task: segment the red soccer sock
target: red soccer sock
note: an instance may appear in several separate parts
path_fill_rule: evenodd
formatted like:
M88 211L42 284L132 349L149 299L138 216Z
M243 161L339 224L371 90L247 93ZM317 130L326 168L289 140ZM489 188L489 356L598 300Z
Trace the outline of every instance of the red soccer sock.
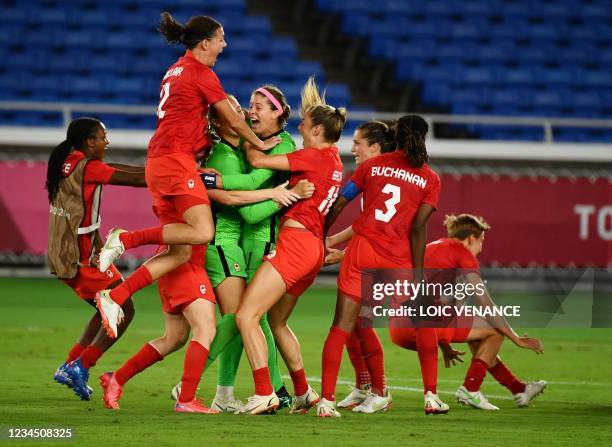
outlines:
M192 340L189 344L185 356L184 367L182 379L181 392L179 396L179 402L185 403L190 402L195 398L195 394L208 358L209 350L202 346L199 342Z
M98 359L103 355L104 351L94 345L90 345L81 352L80 358L83 366L88 369L96 365Z
M424 394L430 391L434 394L437 394L437 382L438 360L438 345L437 334L434 328L416 328L416 339L417 351L420 363L420 367L423 380L424 390Z
M144 245L154 244L155 245L163 245L163 226L156 227L152 227L144 229L124 232L119 235L119 240L123 243L125 250L127 250Z
M255 394L262 396L267 396L273 393L273 389L270 378L268 366L255 370L252 372L255 385Z
M332 326L324 345L322 357L322 397L330 401L335 401L335 391L338 374L342 359L342 353L345 345L350 337L349 333L335 326Z
M371 377L366 364L364 360L360 342L357 333L356 329L351 335L346 346L350 360L355 371L356 388L361 389L366 386L371 385Z
M132 357L120 368L113 374L120 385L124 385L127 381L137 374L153 364L163 359L160 353L150 344L146 343L137 354Z
M308 390L309 386L307 381L304 369L302 369L290 373L291 378L294 385L294 392L296 396L301 396L305 394Z
M489 373L494 377L497 382L507 388L512 394L516 394L521 393L525 391L526 384L515 377L512 373L506 366L503 362L499 361L499 363L493 367L488 369Z
M465 380L463 386L470 392L475 392L479 390L482 383L486 374L488 367L487 363L482 360L477 358L473 358L469 368L466 374Z
M151 274L144 264L135 271L123 282L118 286L111 290L110 295L111 299L121 306L135 293L153 282Z
M366 363L371 377L372 391L376 394L383 396L386 394L386 380L384 368L384 357L382 345L378 336L373 328L357 328L358 336L360 341L365 363Z
M83 350L85 349L85 346L77 342L73 346L70 351L67 358L66 363L68 363L78 358Z

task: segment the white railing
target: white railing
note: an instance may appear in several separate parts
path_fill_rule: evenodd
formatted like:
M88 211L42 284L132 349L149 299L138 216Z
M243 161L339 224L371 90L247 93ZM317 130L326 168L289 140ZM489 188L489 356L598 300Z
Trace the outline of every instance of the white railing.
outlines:
M588 128L612 128L612 120L598 119L568 119L537 117L514 117L459 115L432 115L423 115L431 127L437 123L454 124L502 125L515 126L534 126L542 129L544 137L542 141L465 140L436 138L433 131L429 132L427 148L432 159L495 160L507 160L604 163L608 167L612 162L612 145L608 143L563 143L554 141L553 129L557 127ZM0 126L0 146L11 147L47 147L52 146L65 138L66 127L76 112L92 114L116 114L154 116L156 111L155 106L145 105L127 105L71 103L23 102L0 101L0 110L38 111L62 113L64 126L58 127ZM108 133L112 148L120 150L127 149L146 150L154 129L135 130L131 129L119 129L112 127ZM376 112L349 112L348 120L356 124L374 119L397 119L402 113ZM351 156L352 136L346 132L337 144L342 155ZM295 141L301 145L301 136L294 135ZM295 122L298 118L296 113L291 119Z
M612 119L560 118L469 115L422 114L430 125L442 123L447 124L468 124L491 125L526 126L543 128L544 142L549 143L554 142L553 128L563 127L580 128L612 128ZM73 103L26 102L9 101L0 101L0 110L39 111L48 111L61 113L65 127L72 119L74 112L106 113L130 115L155 115L157 107L150 105L130 105L108 104ZM404 113L388 112L349 112L347 119L351 121L364 122L375 118L382 120L391 120L399 118ZM430 132L430 139L436 139L434 132ZM291 120L298 120L297 115L293 115Z

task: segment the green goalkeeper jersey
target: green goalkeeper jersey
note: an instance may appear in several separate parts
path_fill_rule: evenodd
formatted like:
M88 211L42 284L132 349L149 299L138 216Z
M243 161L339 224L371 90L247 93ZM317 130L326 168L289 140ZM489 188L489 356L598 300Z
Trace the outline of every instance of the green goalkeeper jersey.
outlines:
M235 207L223 205L213 201L211 205L213 214L215 221L215 236L210 245L238 244L241 236L243 221L238 211ZM248 164L241 149L222 139L214 145L210 154L206 161L205 166L210 168L214 168L223 175L243 175L246 171Z
M280 208L274 201L267 201L253 206L241 207L240 212L245 220L242 236L243 240L250 240L275 243L278 232L280 219L279 214ZM252 169L249 164L249 177L239 185L246 188L236 187L235 176L223 177L224 186L229 189L255 189L272 188L288 180L290 176L290 172L277 171L266 169ZM275 155L293 153L296 149L296 145L288 132L282 130L272 135L281 138L281 142L269 151L268 154ZM228 184L236 188L227 187Z

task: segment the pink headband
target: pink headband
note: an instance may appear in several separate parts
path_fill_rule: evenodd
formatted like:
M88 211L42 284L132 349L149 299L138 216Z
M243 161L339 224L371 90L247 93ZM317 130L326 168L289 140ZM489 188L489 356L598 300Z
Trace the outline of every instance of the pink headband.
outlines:
M283 112L283 108L280 103L269 91L262 87L257 89L256 88L256 92L263 94L276 108L279 112Z

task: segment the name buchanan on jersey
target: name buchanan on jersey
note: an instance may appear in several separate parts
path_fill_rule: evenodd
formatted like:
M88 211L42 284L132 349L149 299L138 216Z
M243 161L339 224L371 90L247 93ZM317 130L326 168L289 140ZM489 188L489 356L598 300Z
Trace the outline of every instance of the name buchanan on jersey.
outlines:
M424 189L427 184L427 180L423 178L417 174L412 173L404 169L399 168L395 168L387 166L373 166L371 170L371 176L375 176L392 177L414 184Z

